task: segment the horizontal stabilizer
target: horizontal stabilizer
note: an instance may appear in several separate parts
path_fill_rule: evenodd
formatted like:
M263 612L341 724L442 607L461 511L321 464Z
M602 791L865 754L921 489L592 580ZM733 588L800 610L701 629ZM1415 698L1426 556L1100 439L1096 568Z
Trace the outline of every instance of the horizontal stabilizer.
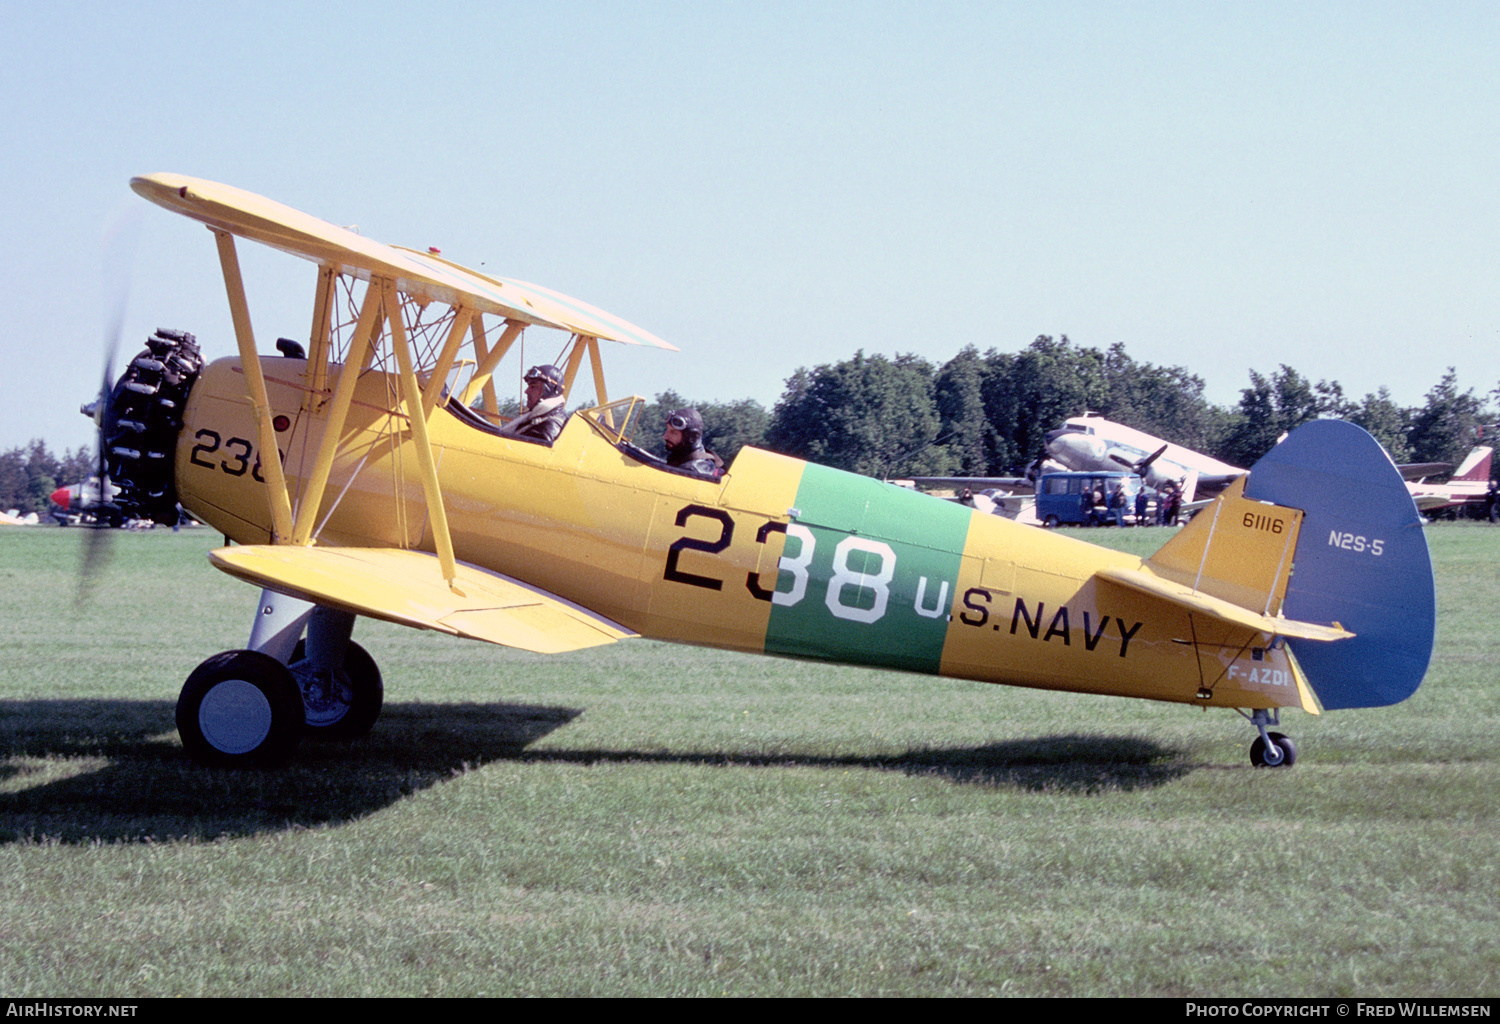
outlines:
M1323 625L1264 615L1195 589L1188 585L1171 581L1144 571L1119 568L1106 568L1096 573L1096 578L1168 601L1194 612L1232 624L1247 627L1272 636L1294 637L1307 640L1328 641L1347 639L1355 635L1337 625Z
M222 571L262 588L361 615L548 655L596 646L639 635L572 602L511 578L460 561L452 587L442 577L438 557L428 552L393 549L249 545L221 548L208 553L212 563Z

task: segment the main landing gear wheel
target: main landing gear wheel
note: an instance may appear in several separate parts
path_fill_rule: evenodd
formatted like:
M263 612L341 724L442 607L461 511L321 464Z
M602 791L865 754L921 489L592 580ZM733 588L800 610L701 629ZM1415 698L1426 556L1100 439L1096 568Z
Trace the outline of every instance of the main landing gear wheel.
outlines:
M194 759L227 767L269 767L283 764L294 751L302 732L304 717L302 699L291 673L273 657L255 651L239 650L217 654L200 664L185 682L176 709L176 721L185 751Z
M333 740L351 740L361 738L370 732L379 716L383 702L383 681L373 658L357 643L348 640L345 649L343 666L328 677L315 671L305 652L306 640L298 640L288 668L300 692L305 714L304 733L311 738Z
M1250 750L1251 763L1256 767L1289 767L1295 764L1297 757L1297 751L1294 741L1279 732L1271 732L1267 734L1277 750L1274 759L1269 753L1265 739L1258 737L1253 741Z

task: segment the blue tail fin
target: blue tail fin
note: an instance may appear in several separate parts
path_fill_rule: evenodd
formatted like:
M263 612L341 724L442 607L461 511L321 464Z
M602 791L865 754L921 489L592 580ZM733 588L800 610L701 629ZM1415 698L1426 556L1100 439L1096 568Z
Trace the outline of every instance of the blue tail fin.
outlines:
M1317 420L1299 427L1251 468L1244 496L1305 511L1283 608L1287 618L1316 622L1338 621L1356 637L1332 643L1290 639L1289 645L1325 709L1385 706L1403 701L1418 689L1430 661L1435 627L1435 590L1427 541L1411 494L1385 450L1363 429L1339 420Z

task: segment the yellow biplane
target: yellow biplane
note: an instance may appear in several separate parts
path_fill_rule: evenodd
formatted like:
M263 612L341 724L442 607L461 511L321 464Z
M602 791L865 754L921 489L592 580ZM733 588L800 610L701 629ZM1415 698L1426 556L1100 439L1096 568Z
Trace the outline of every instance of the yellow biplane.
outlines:
M1150 558L1132 557L879 482L749 447L719 476L673 468L632 442L641 398L608 398L599 345L606 341L671 348L648 332L542 287L473 272L428 253L384 245L237 188L166 173L133 179L139 195L207 225L217 243L239 354L204 365L192 334L159 330L113 388L102 415L101 447L121 508L166 522L181 506L235 542L209 554L215 567L263 589L247 648L210 657L185 681L176 712L184 747L197 758L225 764L273 764L287 759L302 736L359 737L374 725L383 699L379 669L350 636L360 615L537 652L564 652L636 636L1003 683L1238 709L1259 731L1250 752L1256 765L1291 765L1296 746L1277 731L1280 709L1367 707L1400 702L1420 685L1432 650L1435 607L1430 557L1413 503L1387 454L1357 426L1320 420L1295 431ZM526 329L563 332L562 378L575 409L550 444L507 432L492 375ZM277 357L260 352L238 264L236 237L264 243L317 264L311 325L306 341L279 340ZM583 408L574 385L587 360L597 401Z

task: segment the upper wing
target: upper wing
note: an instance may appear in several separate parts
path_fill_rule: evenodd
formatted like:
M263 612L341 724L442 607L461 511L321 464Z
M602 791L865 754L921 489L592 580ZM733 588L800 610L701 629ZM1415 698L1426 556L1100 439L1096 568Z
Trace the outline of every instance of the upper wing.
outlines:
M982 489L1002 489L1015 493L1029 493L1033 490L1034 482L1023 477L1007 476L1001 477L916 476L907 478L920 487L949 488L967 488L976 492Z
M517 580L459 561L452 588L442 578L435 554L396 549L248 545L217 549L208 555L216 567L240 579L274 591L357 614L540 653L557 653L606 644L638 634L585 608Z
M383 244L261 196L220 183L173 174L162 173L132 178L132 189L157 204L231 234L242 236L369 281L372 275L394 280L400 293L468 307L513 321L560 329L584 336L675 350L673 346L642 329L580 301L539 286L482 275L435 256Z

